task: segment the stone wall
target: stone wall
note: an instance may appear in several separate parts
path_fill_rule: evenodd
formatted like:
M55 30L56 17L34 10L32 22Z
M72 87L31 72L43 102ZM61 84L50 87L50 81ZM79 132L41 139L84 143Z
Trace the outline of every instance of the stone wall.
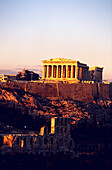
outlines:
M32 132L34 131L25 134L25 133L0 134L1 144L3 146L1 150L1 153L5 154L5 153L13 151L14 152L25 153L42 154L47 157L48 153L56 153L63 152L64 154L68 153L71 155L69 156L74 156L74 150L75 144L71 136L70 131L70 119L66 118L58 117L53 117L51 120L51 133L48 132L48 127L46 126L42 127L39 134L37 133ZM55 130L53 131L52 132L52 127ZM5 147L5 151L4 149Z
M86 101L90 102L94 100L99 98L102 99L108 99L112 98L112 85L106 84L99 84L101 83L96 84L80 83L71 84L67 84L61 83L62 82L55 84L57 83L32 83L34 82L26 83L16 83L13 82L9 83L4 83L0 84L0 87L5 88L3 87L10 89L15 89L24 90L27 92L39 95L40 96L51 99L51 100L58 99L72 99L80 101Z
M109 84L102 84L98 83L98 98L105 99L109 99L110 98L109 91Z
M59 84L59 92L61 97L65 99L67 99L71 98L75 100L82 101L92 101L93 99L91 85L89 84Z
M26 92L27 90L28 92L36 94L41 96L44 97L48 98L57 97L57 91L56 84L53 83L49 84L51 83L46 84L42 83L28 83L26 88Z
M61 83L57 84L51 83L46 84L42 83L43 84L35 83L29 83L26 88L27 91L31 93L34 93L43 97L45 97L51 99L58 99L56 98L63 99L72 99L82 101L92 101L93 99L92 93L91 86L90 84L65 84Z
M90 102L94 100L95 99L99 99L97 98L104 99L110 99L110 96L112 99L112 86L109 86L109 84L99 84L101 83L95 84L87 84L89 83L81 84L82 83L68 84L60 83L56 84L52 83L48 83L44 84L45 83L40 84L36 83L29 83L27 86L26 90L32 93L35 93L41 96L51 99L59 98L60 99L72 99L80 101L88 101Z
M109 95L111 96L109 96L112 100L112 84L110 84L109 87Z
M98 97L98 86L95 82L95 84L91 84L92 90L92 95L94 99L97 99Z
M12 82L8 83L2 83L0 84L0 88L10 89L14 89L23 90L25 89L25 83L21 83Z
M111 86L108 84L94 83L96 84L91 84L92 88L92 94L94 98L95 99L99 99L97 98L104 99L108 99L112 98L112 91L111 93L112 89L112 86Z

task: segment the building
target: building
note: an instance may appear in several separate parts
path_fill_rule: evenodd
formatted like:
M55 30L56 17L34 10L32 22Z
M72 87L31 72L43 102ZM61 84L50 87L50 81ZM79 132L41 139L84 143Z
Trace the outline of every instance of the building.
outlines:
M16 75L8 75L0 74L0 82L6 82L15 81L16 79Z
M99 151L104 153L107 149L108 150L112 151L112 139L108 137L108 140L104 140L106 139L101 137L93 139L89 135L86 139L85 137L81 135L77 136L74 136L74 141L71 136L70 131L70 118L54 117L52 118L51 119L51 129L50 133L47 126L45 126L41 127L40 132L41 133L37 133L29 131L28 133L26 133L21 131L21 133L17 133L16 131L9 134L7 133L8 134L1 133L0 136L0 152L3 154L9 153L13 151L13 152L18 153L22 153L35 154L39 155L41 154L45 156L59 153L68 154L72 157L79 155L83 153L90 153L99 152Z
M75 145L73 139L71 138L70 131L70 119L68 118L55 117L51 118L51 131L49 134L48 128L47 126L43 126L40 130L40 133L38 134L33 132L33 133L24 134L20 134L14 133L16 134L2 134L0 135L1 139L3 136L3 142L2 153L4 154L11 151L23 153L43 154L45 156L49 154L54 154L59 153L61 152L65 154L69 153L72 156L74 156L74 149Z
M102 77L103 67L99 67L95 66L93 67L89 67L89 76L90 80L97 82L102 82Z
M66 81L74 81L72 82L88 81L101 82L102 80L102 75L103 67L99 67L95 66L94 68L89 69L89 65L88 67L87 64L81 63L79 61L75 60L60 58L54 58L56 59L45 60L41 61L43 62L43 79L45 80L49 80Z
M9 77L7 76L9 75L0 74L0 82L7 82Z

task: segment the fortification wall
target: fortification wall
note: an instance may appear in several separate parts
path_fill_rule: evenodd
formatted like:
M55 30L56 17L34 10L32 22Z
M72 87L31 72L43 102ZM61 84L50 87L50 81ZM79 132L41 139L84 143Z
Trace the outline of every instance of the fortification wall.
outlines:
M61 97L65 99L67 99L71 98L75 100L82 101L93 101L92 91L91 86L90 84L59 84L59 92Z
M91 84L92 91L92 95L94 99L97 99L98 97L98 88L97 84Z
M109 95L111 96L109 96L112 100L112 84L110 84L109 87Z
M98 83L98 98L105 99L109 99L110 98L109 89L109 84L102 84Z
M82 101L92 101L93 99L91 85L89 84L66 84L60 83L56 84L52 83L48 83L44 84L45 83L40 84L36 83L32 84L33 83L29 83L26 88L30 93L34 93L41 96L52 99L58 98L61 99L72 99Z
M14 89L23 90L25 89L25 83L17 83L15 82L5 83L6 82L0 84L0 88L10 89Z
M59 84L51 83L45 83L47 84L41 83L43 84L35 83L28 83L26 90L30 92L30 93L34 93L47 98L53 99L58 98L63 99L72 99L80 101L93 101L95 99L99 99L97 98L104 99L110 99L111 96L112 98L112 86L109 86L109 84L86 84L88 83L83 84L79 83L80 84L71 84L57 83Z
M49 84L39 83L28 83L26 87L26 91L29 91L27 92L33 93L39 95L43 97L45 97L48 98L46 97L52 98L53 97L57 97L57 93L56 84L52 83L53 84L47 83Z
M108 99L112 98L112 85L106 84L89 84L85 83L81 84L81 83L70 84L58 83L59 84L53 83L32 83L34 82L26 83L20 83L13 82L9 83L2 83L1 82L0 87L4 88L13 89L25 90L27 92L39 95L40 96L51 99L51 100L58 99L72 99L80 101L86 101L90 102L94 100L95 99L99 99L97 98L104 99Z

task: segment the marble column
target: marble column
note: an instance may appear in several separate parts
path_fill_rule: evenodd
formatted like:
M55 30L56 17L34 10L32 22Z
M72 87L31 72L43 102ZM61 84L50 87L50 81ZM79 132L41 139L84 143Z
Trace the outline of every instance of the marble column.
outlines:
M47 65L47 71L46 78L48 78L49 74L49 65Z
M63 78L63 65L61 65L61 78Z
M53 77L53 64L52 66L51 77L52 79Z
M71 65L71 78L73 78L73 65Z
M68 65L66 65L66 78L68 78Z
M45 77L45 66L43 64L43 80Z
M57 64L56 71L56 78L58 78L58 66Z
M76 64L75 69L75 78L78 79L78 66Z

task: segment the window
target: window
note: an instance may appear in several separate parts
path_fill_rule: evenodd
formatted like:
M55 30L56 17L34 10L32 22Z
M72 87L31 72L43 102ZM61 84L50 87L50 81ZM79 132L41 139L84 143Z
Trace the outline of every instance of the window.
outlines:
M61 118L61 125L63 125L63 118Z
M61 127L61 133L63 133L63 127Z
M34 144L33 143L33 138L30 138L30 145Z
M57 127L57 133L59 133L59 127Z
M26 147L26 138L24 138L24 144Z
M17 144L19 144L19 136L17 139Z
M44 139L44 144L47 144L47 138Z
M59 118L57 118L57 125L59 125Z

